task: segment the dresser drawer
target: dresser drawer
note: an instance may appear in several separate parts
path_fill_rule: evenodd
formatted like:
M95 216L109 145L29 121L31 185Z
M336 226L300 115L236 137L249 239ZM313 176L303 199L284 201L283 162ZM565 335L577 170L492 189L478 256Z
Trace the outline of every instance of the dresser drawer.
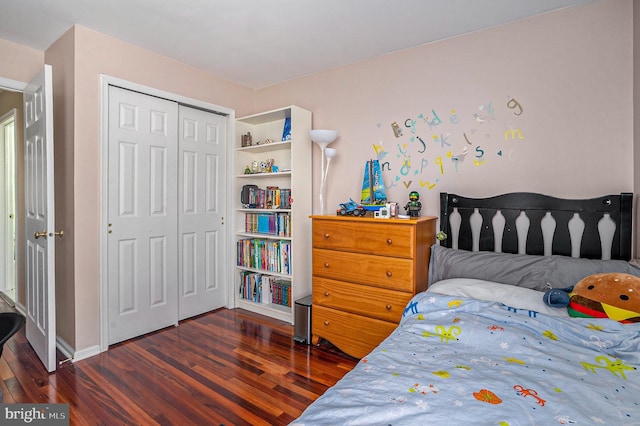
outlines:
M400 258L390 258L379 256L313 248L313 275L337 280L369 285L409 292L414 292L414 264L412 260Z
M415 227L410 225L362 222L357 224L353 222L343 222L332 220L315 220L313 226L313 247L334 250L350 251L396 257L414 258Z
M397 324L376 319L364 317L341 311L314 305L312 309L312 332L314 339L321 337L326 339L346 353L357 358L364 357L389 335L396 328Z
M356 284L315 277L313 283L313 306L320 305L392 322L398 323L408 302L412 298L413 294L360 285Z

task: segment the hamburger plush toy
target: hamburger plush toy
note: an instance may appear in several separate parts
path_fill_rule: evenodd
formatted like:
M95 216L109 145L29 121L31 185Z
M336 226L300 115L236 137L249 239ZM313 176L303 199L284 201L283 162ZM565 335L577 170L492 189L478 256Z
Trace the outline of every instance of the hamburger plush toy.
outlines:
M568 312L571 317L582 317L609 318L624 323L640 322L640 277L624 273L602 273L585 277L577 283L569 294Z

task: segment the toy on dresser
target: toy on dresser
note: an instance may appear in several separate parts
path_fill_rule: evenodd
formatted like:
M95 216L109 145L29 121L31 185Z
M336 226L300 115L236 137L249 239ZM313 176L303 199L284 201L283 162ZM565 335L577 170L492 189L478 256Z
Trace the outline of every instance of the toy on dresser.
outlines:
M421 203L419 200L420 197L418 191L411 191L409 195L409 201L404 207L405 211L409 217L419 217L421 209Z

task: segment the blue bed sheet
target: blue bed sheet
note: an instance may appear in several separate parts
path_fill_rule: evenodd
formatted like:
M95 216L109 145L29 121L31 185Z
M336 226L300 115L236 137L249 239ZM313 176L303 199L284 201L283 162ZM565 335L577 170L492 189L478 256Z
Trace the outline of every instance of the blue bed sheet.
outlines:
M640 425L640 324L620 324L609 319L563 318L510 308L499 303L425 292L416 295L408 305L399 327L340 381L306 409L294 425L563 425Z

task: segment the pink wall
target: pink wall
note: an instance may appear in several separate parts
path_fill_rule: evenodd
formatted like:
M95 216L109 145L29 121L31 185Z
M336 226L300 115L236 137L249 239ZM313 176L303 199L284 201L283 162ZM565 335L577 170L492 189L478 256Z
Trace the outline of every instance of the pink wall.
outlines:
M332 163L327 194L328 212L349 198L359 199L364 162L377 156L374 144L392 169L384 172L389 198L405 206L410 189L420 191L424 215L438 215L438 193L442 191L481 196L513 191L541 192L561 197L586 197L634 190L632 69L632 0L603 0L400 52L258 90L256 110L266 110L288 104L296 104L311 110L315 128L338 129L340 136L331 146L339 151ZM316 203L319 184L319 151L314 150L314 188ZM505 140L505 131L520 129L523 139ZM405 136L396 139L389 125L397 121ZM466 147L468 153L457 169L450 156L459 156ZM430 127L420 114L435 125L433 109L443 123ZM406 120L415 120L415 133L404 125ZM450 120L453 109L459 121L454 125ZM515 115L521 109L510 99L515 99L522 107L522 115ZM491 101L493 117L487 111Z
M0 55L2 59L0 62L0 77L22 82L29 82L42 68L44 64L44 52L14 43L6 40L0 39Z

